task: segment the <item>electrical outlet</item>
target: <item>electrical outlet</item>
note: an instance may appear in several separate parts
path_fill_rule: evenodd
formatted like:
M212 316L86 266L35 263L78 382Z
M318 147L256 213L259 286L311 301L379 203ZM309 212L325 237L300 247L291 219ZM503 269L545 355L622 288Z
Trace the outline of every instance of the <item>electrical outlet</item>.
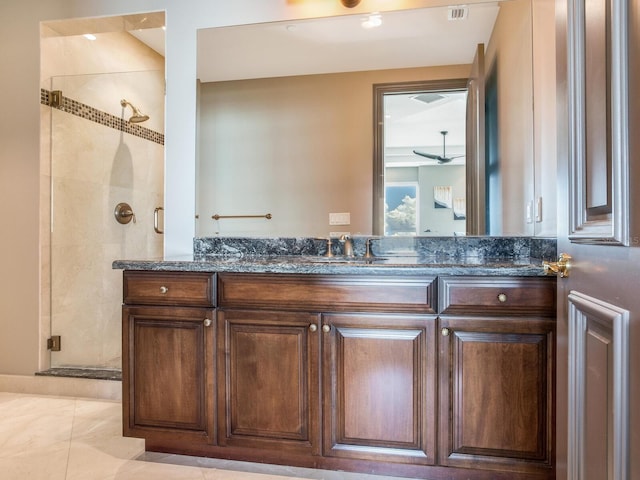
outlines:
M344 213L330 213L329 216L329 225L350 225L350 214L351 213L348 212Z

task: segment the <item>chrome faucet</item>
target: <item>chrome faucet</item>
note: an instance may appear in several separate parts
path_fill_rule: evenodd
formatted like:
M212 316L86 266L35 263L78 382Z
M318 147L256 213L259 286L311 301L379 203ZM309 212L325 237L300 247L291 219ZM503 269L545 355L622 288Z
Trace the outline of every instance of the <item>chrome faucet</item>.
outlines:
M353 244L351 237L349 235L343 234L340 238L340 242L343 243L343 255L346 257L354 257Z

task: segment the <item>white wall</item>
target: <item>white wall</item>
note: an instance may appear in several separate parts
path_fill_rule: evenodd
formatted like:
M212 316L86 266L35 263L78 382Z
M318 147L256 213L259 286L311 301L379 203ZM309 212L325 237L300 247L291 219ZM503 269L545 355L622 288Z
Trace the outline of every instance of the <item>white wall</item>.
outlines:
M3 0L0 4L0 16L3 20L0 32L0 61L4 68L0 81L0 89L3 93L3 105L0 119L0 203L4 208L0 238L0 373L31 374L38 369L40 336L39 325L39 194L39 159L40 117L39 94L39 22L44 20L134 13L165 10L167 15L166 55L167 81L165 173L165 254L190 253L194 231L195 198L196 58L196 32L197 28L373 11L423 7L435 3L424 0L368 0L355 9L347 10L338 1L270 2L262 0L235 0L231 2L216 0L68 0Z

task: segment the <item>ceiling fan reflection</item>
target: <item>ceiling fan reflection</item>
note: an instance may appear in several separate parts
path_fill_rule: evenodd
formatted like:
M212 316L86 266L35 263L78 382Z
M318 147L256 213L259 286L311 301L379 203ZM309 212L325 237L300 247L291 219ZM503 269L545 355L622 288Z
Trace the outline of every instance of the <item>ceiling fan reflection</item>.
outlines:
M437 160L438 164L444 164L449 163L453 160L457 158L464 157L464 154L458 154L454 155L446 156L446 136L449 131L443 131L439 132L443 135L443 155L432 154L416 150L412 150L414 154L430 159Z

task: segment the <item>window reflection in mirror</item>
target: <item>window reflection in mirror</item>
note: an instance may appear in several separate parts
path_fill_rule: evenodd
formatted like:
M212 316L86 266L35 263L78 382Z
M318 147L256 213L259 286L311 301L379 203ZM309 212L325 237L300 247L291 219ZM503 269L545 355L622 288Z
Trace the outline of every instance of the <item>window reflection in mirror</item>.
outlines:
M383 123L385 196L384 223L384 235L395 235L450 236L466 233L465 216L466 189L465 183L466 117L466 90L454 91L428 90L383 94L383 120L377 119Z

